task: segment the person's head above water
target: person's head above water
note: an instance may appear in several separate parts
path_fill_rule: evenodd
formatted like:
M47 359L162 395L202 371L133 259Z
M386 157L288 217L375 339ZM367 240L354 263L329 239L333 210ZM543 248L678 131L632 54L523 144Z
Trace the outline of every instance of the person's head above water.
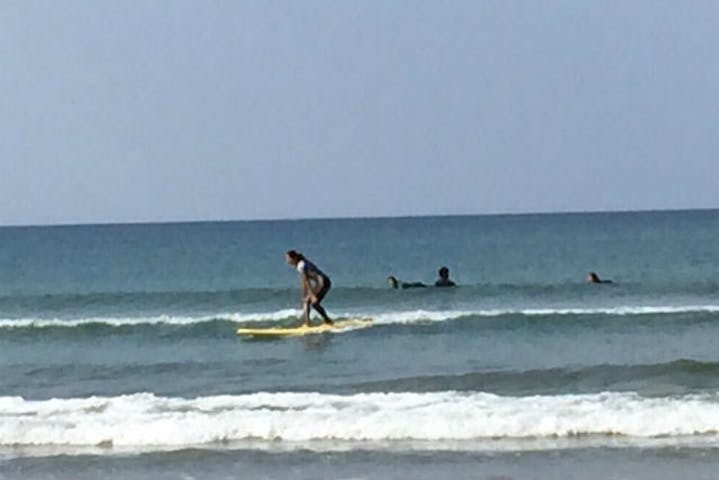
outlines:
M448 267L444 266L443 266L438 270L438 274L440 278L444 279L448 279L449 277L449 271Z
M391 275L387 277L387 281L388 283L391 287L396 289L399 286L398 281L394 276Z
M294 250L288 250L285 254L285 258L287 263L293 266L297 266L297 265L300 261L305 259L305 257L300 253Z
M600 279L596 272L589 272L587 276L587 283L596 284L610 284L614 282L612 280Z
M438 271L439 279L435 283L435 287L451 287L455 286L455 283L449 279L449 270L447 266L442 266Z

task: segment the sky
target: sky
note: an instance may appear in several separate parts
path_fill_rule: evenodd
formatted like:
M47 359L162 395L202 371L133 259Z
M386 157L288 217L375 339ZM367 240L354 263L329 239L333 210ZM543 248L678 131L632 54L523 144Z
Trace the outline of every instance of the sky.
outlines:
M610 0L332 1L152 0L100 1L2 0L0 12L0 225L267 219L703 208L719 208L719 1Z

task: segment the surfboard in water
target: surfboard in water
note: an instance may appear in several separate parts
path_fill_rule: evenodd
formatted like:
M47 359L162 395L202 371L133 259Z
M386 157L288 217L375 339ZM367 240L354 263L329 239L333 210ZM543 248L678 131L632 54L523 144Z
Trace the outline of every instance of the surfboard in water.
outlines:
M335 320L333 324L320 324L307 326L303 325L292 327L245 328L241 327L237 329L237 335L256 336L298 336L323 333L337 333L362 328L366 328L372 326L372 320L365 318L354 318L352 319L343 319Z

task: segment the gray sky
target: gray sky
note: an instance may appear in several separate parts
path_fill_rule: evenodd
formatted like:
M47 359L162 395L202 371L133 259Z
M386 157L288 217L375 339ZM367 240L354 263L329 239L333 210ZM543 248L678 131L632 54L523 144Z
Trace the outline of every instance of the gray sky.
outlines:
M0 5L0 224L23 224L445 214L719 207L719 1L535 1L161 1L1 0Z

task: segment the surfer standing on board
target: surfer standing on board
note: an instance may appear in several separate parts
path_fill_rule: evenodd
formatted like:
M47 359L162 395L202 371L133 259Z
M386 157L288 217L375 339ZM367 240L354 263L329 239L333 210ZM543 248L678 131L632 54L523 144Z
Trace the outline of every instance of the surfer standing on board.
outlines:
M290 250L285 253L286 262L291 266L297 269L299 273L303 292L303 321L305 326L309 326L310 318L310 309L313 308L321 315L325 324L331 324L333 323L320 303L331 288L331 283L330 278L300 253L294 250Z

